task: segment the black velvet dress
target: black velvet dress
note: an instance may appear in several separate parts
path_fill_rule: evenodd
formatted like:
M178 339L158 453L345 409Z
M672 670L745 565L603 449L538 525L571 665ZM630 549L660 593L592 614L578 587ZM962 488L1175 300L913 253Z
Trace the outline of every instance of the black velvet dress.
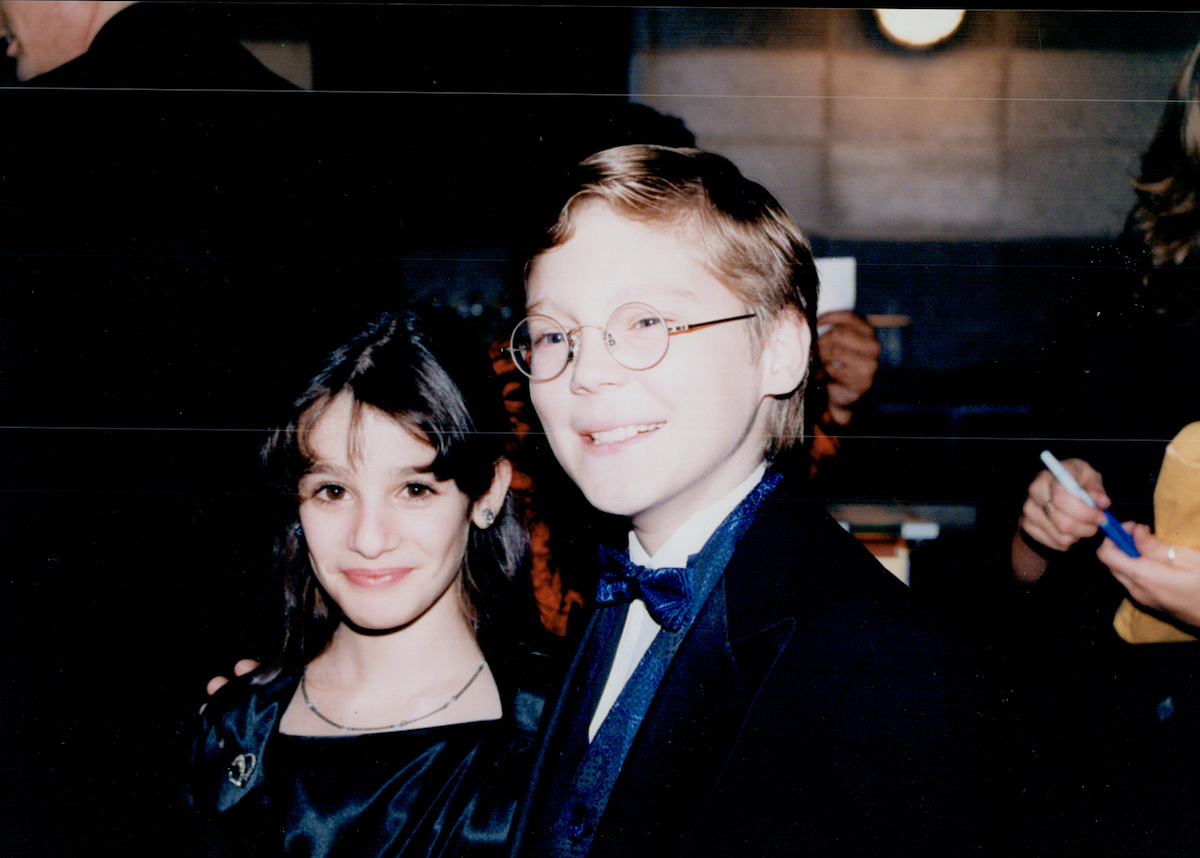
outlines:
M198 855L290 855L368 858L375 856L466 856L502 854L516 804L527 784L543 697L534 691L501 687L505 713L501 719L394 732L328 737L305 737L280 734L278 724L298 686L299 674L292 671L258 686L243 678L230 683L215 696L204 712L193 745L185 793L197 826L186 846Z

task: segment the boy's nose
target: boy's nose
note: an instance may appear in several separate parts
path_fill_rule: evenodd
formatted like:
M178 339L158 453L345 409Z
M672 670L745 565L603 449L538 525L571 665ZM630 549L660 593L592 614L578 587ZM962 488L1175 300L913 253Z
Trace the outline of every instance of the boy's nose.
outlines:
M397 539L397 529L381 507L375 504L365 504L357 512L350 534L350 548L367 559L377 558L395 546Z
M592 326L582 326L572 333L574 345L569 369L571 373L571 388L573 392L590 391L607 384L620 384L627 378L628 370L615 360L605 343L606 332ZM584 337L586 331L592 331L592 335Z

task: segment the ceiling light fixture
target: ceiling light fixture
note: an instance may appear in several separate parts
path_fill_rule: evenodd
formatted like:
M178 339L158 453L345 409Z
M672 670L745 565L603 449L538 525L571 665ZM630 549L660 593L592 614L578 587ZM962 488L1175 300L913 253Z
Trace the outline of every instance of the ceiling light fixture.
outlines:
M908 48L926 49L946 40L959 28L965 16L965 10L957 9L875 9L874 13L881 30L892 42Z

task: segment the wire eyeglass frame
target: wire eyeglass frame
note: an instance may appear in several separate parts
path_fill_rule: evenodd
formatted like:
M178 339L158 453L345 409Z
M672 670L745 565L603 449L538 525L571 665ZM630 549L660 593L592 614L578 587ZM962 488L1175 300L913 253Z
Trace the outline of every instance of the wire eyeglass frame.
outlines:
M548 381L558 377L576 357L580 342L578 335L584 328L593 328L600 331L607 349L616 362L627 369L644 370L657 365L667 353L671 336L722 324L754 318L754 312L700 322L668 325L660 312L650 305L640 302L630 302L615 308L604 328L594 325L579 325L568 329L552 317L542 314L531 314L520 321L514 328L507 350L518 370L534 381ZM535 371L532 353L537 341L560 334L567 347L560 358L556 356L549 364L554 371ZM618 339L611 331L615 319L620 321L624 313L636 324L623 335L628 339ZM638 331L646 331L641 347L630 345ZM537 323L545 324L545 328L536 338L529 330Z

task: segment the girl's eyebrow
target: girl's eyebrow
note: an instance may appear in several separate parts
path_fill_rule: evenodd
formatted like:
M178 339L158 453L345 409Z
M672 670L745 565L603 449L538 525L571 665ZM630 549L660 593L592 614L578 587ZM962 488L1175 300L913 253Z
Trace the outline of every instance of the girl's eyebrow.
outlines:
M310 464L305 470L301 476L303 477L314 476L347 476L346 470L335 464L323 461L317 461Z
M318 461L309 466L300 477L302 478L311 476L318 477L336 477L345 479L352 476L352 472L338 465L322 461ZM412 476L427 476L432 475L434 463L432 459L427 465L419 466L406 465L389 468L385 471L391 478L404 478Z
M405 466L389 469L388 473L396 477L421 476L432 476L433 462L431 461L428 465L419 467L409 466Z

